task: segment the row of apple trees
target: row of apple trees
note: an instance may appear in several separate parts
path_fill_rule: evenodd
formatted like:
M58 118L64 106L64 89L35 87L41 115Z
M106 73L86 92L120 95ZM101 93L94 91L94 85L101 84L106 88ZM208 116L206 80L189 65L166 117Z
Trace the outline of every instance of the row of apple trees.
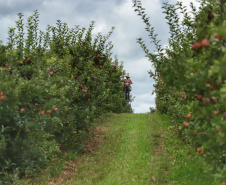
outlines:
M164 49L160 44L160 40L158 40L158 35L154 33L154 27L150 24L149 17L145 14L145 10L142 6L141 1L134 1L134 5L135 9L142 18L146 25L146 30L149 34L149 38L156 48L155 54L151 53L142 39L138 39L138 42L155 68L155 71L151 71L150 75L156 81L154 93L156 93L156 109L161 113L170 115L172 118L171 124L179 131L180 135L193 145L195 149L206 164L205 169L213 174L219 182L225 180L226 174L226 0L220 0L212 1L210 0L201 0L199 9L191 3L190 8L186 7L180 2L174 4L162 3L166 21L169 26L169 34L170 36L168 45Z
M117 58L112 59L111 56L112 43L108 41L113 31L113 29L105 36L98 34L94 39L91 32L94 28L94 22L92 22L88 28L81 28L77 26L73 28L69 28L67 24L57 20L56 26L48 26L45 32L38 29L38 21L39 14L36 10L34 14L28 18L26 23L24 23L23 14L19 13L18 21L16 21L16 28L9 28L8 44L4 45L0 42L0 73L1 77L0 90L0 121L1 125L0 132L0 184L19 177L32 175L47 165L59 152L68 148L79 148L80 144L92 129L94 120L101 119L104 114L108 112L113 112L117 113L130 111L128 105L123 105L124 97L122 80L124 73L122 64L119 63Z

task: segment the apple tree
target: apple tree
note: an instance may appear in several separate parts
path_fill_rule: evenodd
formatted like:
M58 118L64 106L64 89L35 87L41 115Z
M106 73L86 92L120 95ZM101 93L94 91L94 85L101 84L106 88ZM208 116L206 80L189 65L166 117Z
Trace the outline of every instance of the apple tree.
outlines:
M206 169L214 174L217 181L223 180L226 175L225 167L226 145L225 135L226 131L226 120L225 115L226 110L225 95L226 95L225 86L226 77L224 72L226 68L225 58L226 26L226 17L225 10L226 4L224 0L212 1L200 1L200 7L197 9L191 2L190 10L180 2L173 4L163 3L163 12L169 26L169 32L170 36L168 45L164 48L159 44L158 36L154 31L149 19L145 13L145 9L142 6L141 1L134 1L135 10L141 15L144 22L151 41L156 46L156 53L152 54L142 39L138 39L138 43L140 44L149 60L153 63L156 71L150 71L150 76L154 78L156 82L154 93L156 93L156 108L161 113L170 115L172 118L171 124L177 129L181 136L193 145L194 149L199 148L200 159L204 160L206 164Z

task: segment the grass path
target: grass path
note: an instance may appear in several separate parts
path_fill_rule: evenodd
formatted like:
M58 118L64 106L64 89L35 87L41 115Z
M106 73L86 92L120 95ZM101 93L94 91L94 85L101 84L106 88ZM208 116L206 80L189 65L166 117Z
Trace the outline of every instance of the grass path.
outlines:
M90 155L85 163L80 166L77 171L77 178L71 181L71 184L110 184L137 184L138 182L142 184L150 184L150 172L151 168L150 163L151 154L150 135L149 129L150 125L148 121L148 114L123 114L117 115L111 119L111 124L108 130L105 143L96 151L94 155Z
M164 116L154 113L152 114L116 114L106 117L102 124L97 127L95 134L88 143L89 148L91 152L86 152L81 156L71 153L66 155L71 156L66 167L59 177L54 177L46 172L42 173L37 179L29 180L21 184L63 185L61 184L73 185L77 184L80 185L128 185L133 184L140 185L214 185L220 183L213 183L213 177L203 172L202 167L202 163L194 150L190 145L185 143L178 139L173 129L169 127L170 119ZM57 171L57 164L50 169ZM94 148L89 147L93 145L98 146ZM95 144L101 141L99 145Z

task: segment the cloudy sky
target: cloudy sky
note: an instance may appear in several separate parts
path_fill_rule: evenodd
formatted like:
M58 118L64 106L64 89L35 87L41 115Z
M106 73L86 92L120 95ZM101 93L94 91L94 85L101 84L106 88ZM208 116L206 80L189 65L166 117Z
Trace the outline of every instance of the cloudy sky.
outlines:
M155 95L151 95L153 89L154 80L149 77L148 71L154 68L145 56L144 52L136 41L137 38L141 37L146 40L150 51L154 51L153 45L150 45L145 30L145 26L141 19L134 10L132 0L0 0L0 39L5 43L7 42L8 32L8 27L16 27L15 21L18 19L17 13L24 13L24 19L26 19L33 14L33 11L38 10L40 14L39 21L39 29L44 30L46 29L47 25L56 25L56 19L68 23L69 27L74 27L76 24L87 28L92 21L95 20L95 28L93 32L94 35L100 32L104 35L106 35L112 26L116 27L110 39L113 43L113 57L117 54L118 60L123 62L125 71L130 74L131 79L133 82L132 88L133 86L132 96L136 98L132 103L132 107L135 113L144 113L149 112L149 107L155 107ZM175 2L175 0L141 0L143 5L146 9L146 12L150 18L150 22L154 26L162 45L166 45L169 36L168 31L168 26L165 22L161 7L164 1ZM183 0L186 6L191 1L196 1L194 0Z

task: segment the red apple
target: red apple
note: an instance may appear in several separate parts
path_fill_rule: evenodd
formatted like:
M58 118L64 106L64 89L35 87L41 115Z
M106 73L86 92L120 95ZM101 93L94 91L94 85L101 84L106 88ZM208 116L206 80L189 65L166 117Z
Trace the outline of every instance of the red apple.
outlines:
M116 67L118 66L114 65L114 69L118 68Z
M53 76L54 74L54 72L52 70L49 74L51 75L49 76Z
M92 101L90 100L92 99L88 99L88 102Z
M87 90L83 89L82 90L83 93L87 93Z
M101 56L98 55L95 57L99 58Z
M202 100L202 95L198 95L197 98L198 100Z
M58 111L58 108L56 107L55 106L54 111Z
M10 65L7 63L6 62L5 67L8 67Z
M204 152L200 152L200 155L204 155Z
M49 110L46 111L47 114L51 114L51 111Z
M213 112L215 113L213 114L217 115L221 112L218 110L217 110Z
M0 96L3 96L5 94L2 92L0 92Z
M99 67L101 70L103 66L99 66Z
M23 61L20 61L19 64L22 65L23 65Z
M204 97L203 96L202 101L204 105L209 105L210 103L210 102L209 98Z
M90 130L91 129L87 128L87 131L90 132Z
M45 113L44 110L41 110L40 113L42 115L46 114Z
M185 94L181 93L183 94L180 94L180 96L183 100L185 96Z
M220 40L220 36L215 34L214 32L212 36L217 39Z
M208 39L204 38L201 42L201 46L203 47L207 47L210 46L210 41Z
M220 41L222 40L226 40L226 37L224 36L216 35L214 32L212 36ZM226 2L226 0L222 0L223 3L223 1Z
M183 123L185 127L188 127L189 125L189 123L185 121Z
M81 83L80 85L81 89L83 86Z
M190 113L189 112L186 116L187 119L188 117L188 119L192 118L192 114Z
M192 49L199 49L201 46L201 44L196 41L195 40L194 46L193 44Z
M21 108L20 111L20 113L24 113L25 111L25 109Z
M201 148L197 148L197 152L201 152Z
M6 98L6 97L2 95L1 97L0 95L0 101L4 101Z
M216 128L217 131L221 131L221 128Z

